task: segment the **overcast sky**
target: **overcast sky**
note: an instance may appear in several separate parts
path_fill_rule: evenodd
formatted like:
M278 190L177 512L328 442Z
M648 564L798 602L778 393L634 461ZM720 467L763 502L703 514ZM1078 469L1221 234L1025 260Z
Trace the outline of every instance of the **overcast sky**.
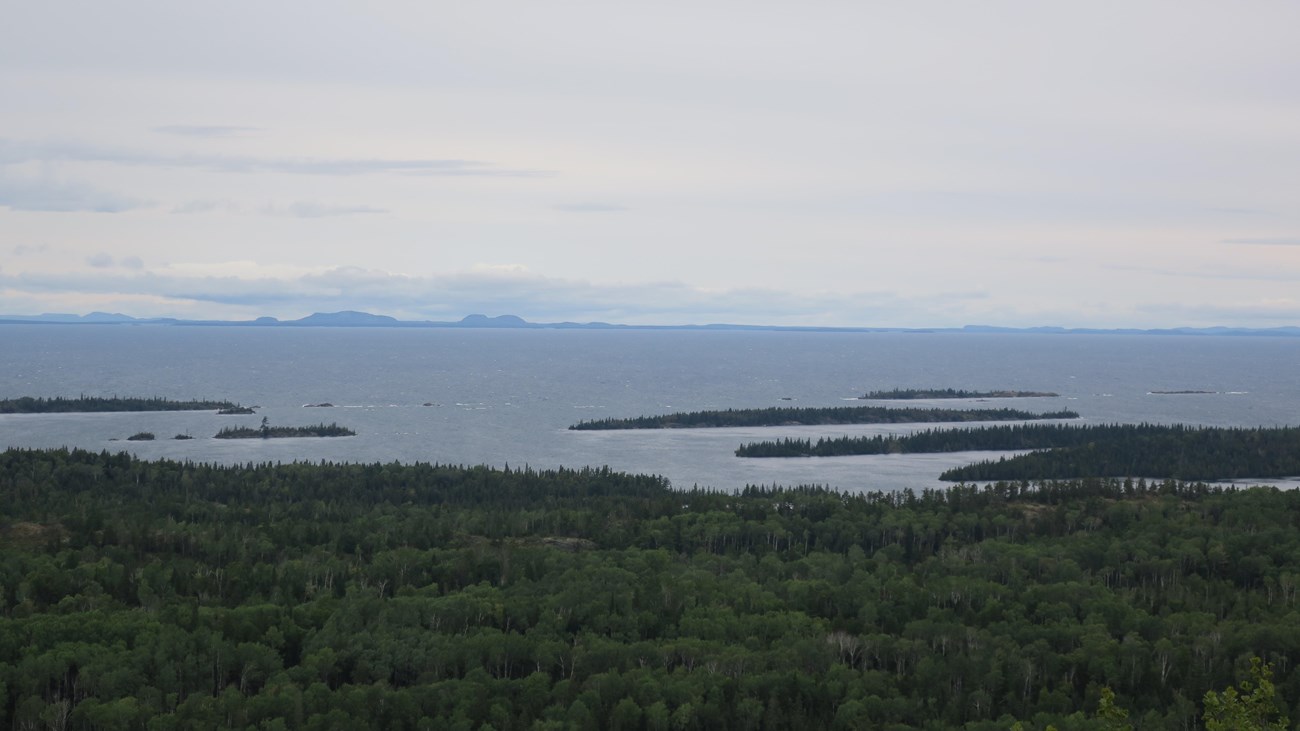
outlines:
M1011 325L1135 326L1300 324L1300 2L996 2L348 2L64 2L9 2L0 23L0 314L111 311L141 316L246 318L356 309L411 319L457 319L469 313L516 314L532 320L893 326Z

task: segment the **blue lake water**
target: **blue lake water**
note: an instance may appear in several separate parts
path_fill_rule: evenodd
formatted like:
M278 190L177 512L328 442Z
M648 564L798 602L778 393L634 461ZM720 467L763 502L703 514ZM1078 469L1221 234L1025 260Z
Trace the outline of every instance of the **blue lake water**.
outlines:
M667 476L677 487L737 488L749 484L820 484L850 491L934 487L942 469L990 457L990 452L782 460L743 460L731 454L739 443L758 439L901 433L906 425L578 432L566 428L577 420L723 408L861 405L854 397L873 389L938 387L1056 391L1061 398L926 402L908 404L1079 411L1088 423L1149 422L1241 426L1300 424L1300 338L1100 335L523 330L0 325L0 397L106 395L228 399L260 407L257 416L218 416L210 412L34 415L0 415L0 447L74 447L130 451L141 456L227 463L304 460L431 462L546 467L591 465ZM335 421L358 432L356 437L328 439L212 440L222 425L257 425L264 415L275 426ZM137 431L155 432L158 442L120 442ZM1202 390L1213 394L1157 395L1161 391ZM170 440L176 433L191 433L193 441ZM303 408L324 401L335 408Z

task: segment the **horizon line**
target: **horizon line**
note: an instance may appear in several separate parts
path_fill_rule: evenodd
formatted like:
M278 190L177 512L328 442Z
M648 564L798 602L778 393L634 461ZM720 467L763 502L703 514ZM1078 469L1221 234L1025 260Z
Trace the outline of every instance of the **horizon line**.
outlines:
M428 328L649 330L725 330L803 332L1004 333L1070 334L1247 334L1300 336L1300 326L1290 325L1263 327L1225 326L1103 327L1046 325L1012 326L970 324L955 326L914 327L861 325L857 326L750 324L729 323L629 324L598 321L533 322L513 314L490 316L474 312L457 320L408 320L356 310L342 310L333 312L316 312L297 319L283 320L273 316L261 316L246 320L177 318L169 316L142 317L98 311L80 315L64 313L43 313L39 315L0 315L0 324L33 325L143 325L267 327L383 327Z

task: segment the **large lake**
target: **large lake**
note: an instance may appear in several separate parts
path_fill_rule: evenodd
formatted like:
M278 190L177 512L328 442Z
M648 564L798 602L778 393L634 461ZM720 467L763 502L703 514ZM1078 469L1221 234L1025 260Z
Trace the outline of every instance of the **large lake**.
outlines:
M811 427L581 432L566 429L577 420L705 409L866 404L853 398L875 388L936 387L1056 391L1062 397L910 403L962 407L1009 406L1038 411L1073 408L1089 423L1150 422L1245 426L1300 424L1300 338L1199 336L526 330L0 325L0 397L108 395L227 399L261 407L257 416L218 416L210 412L33 415L0 415L0 446L127 450L139 455L224 463L307 460L433 462L544 467L594 466L665 475L677 487L737 488L749 484L820 484L851 491L934 487L942 469L989 457L990 452L748 461L731 455L740 442L761 439L903 432L904 426ZM355 437L327 439L212 440L222 425L258 425L264 415L276 426L336 421L359 432ZM156 442L119 441L140 430L158 434ZM1209 394L1160 395L1151 391L1214 391ZM170 440L176 433L191 433L193 441ZM324 401L335 408L303 408Z

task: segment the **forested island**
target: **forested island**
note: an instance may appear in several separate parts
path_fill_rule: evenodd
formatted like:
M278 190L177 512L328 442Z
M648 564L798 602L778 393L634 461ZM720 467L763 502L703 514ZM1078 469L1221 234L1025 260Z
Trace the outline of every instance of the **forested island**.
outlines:
M194 400L180 401L157 397L92 397L83 395L75 398L53 397L23 397L0 400L0 414L12 414L94 412L142 412L165 411L194 411L239 408L238 404L228 401Z
M1197 480L1291 477L1300 476L1300 427L1256 428L1199 427L1180 425L1129 424L1098 425L1024 424L961 429L927 430L910 434L808 439L787 439L743 444L735 451L738 457L797 457L976 451L1046 450L948 470L940 478L947 481L1047 479L1097 477L1149 477Z
M1074 446L1098 439L1122 439L1139 431L1139 427L1128 425L1101 426L1095 425L1079 426L1063 424L1018 424L956 429L929 429L902 435L847 436L817 440L789 438L741 445L734 454L740 457L813 457L996 450L1027 450Z
M662 479L593 469L544 471L391 464L298 464L227 467L62 450L0 452L0 725L11 728L410 729L680 729L855 728L990 731L1060 729L1248 728L1232 721L1252 713L1261 725L1299 714L1300 493L1266 488L1242 490L1187 483L1103 480L958 486L942 491L846 494L813 488L673 491Z
M982 409L897 408L862 406L858 407L772 407L753 409L712 410L630 418L612 418L584 421L568 427L572 430L600 430L741 427L795 425L829 425L990 421L1007 421L1079 418L1078 412L1066 410L1044 413L1035 413L1007 408Z
M355 432L350 429L331 423L327 425L323 423L307 426L270 426L265 418L260 427L224 427L213 437L219 439L255 439L278 438L311 437L332 437L355 436Z
M896 389L871 391L858 398L865 400L903 400L926 399L964 399L997 398L1054 397L1058 397L1059 393L1049 392L1006 390L984 391L974 391L947 388L943 389Z

